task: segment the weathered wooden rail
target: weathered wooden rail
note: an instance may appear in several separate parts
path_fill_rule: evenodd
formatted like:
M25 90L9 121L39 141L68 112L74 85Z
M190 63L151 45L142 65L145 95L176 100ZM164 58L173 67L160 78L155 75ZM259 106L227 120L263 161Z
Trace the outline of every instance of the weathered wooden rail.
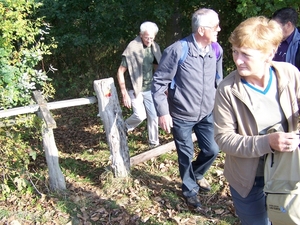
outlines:
M60 101L54 102L47 102L47 106L49 110L51 110L69 107L75 106L79 106L89 104L93 104L97 102L97 98L94 96L91 97L81 98ZM0 118L4 118L23 114L34 113L38 111L39 109L39 104L34 104L36 105L32 105L23 107L19 107L6 110L0 110Z
M34 91L33 96L37 104L23 107L19 107L6 110L0 110L0 118L4 118L11 117L24 114L36 113L39 117L43 119L44 125L42 129L43 143L43 148L45 152L46 160L48 168L50 189L55 191L58 190L62 190L66 189L65 179L60 168L59 163L58 150L56 146L53 130L56 128L56 123L51 114L50 111L51 110L69 107L74 106L78 106L88 104L93 104L97 102L97 98L93 96L94 97L80 98L76 99L59 101L55 102L46 102L43 97L39 91ZM9 125L13 125L13 119L7 124ZM2 126L8 125L3 123L0 123L1 127Z
M53 130L56 128L56 123L51 114L50 110L98 103L99 115L103 123L105 129L107 141L111 154L111 161L113 172L116 177L126 177L130 172L130 166L135 165L175 149L175 143L171 142L130 158L129 153L124 120L123 120L121 108L119 104L116 88L115 89L113 78L109 78L105 79L94 81L94 88L97 96L52 102L46 102L40 92L34 92L34 98L37 104L29 106L21 107L5 110L0 110L0 118L4 118L23 114L36 113L44 122L42 133L43 137L43 146L45 153L48 168L50 187L54 191L66 189L65 179L59 166L58 150L56 146ZM196 139L193 134L193 139Z

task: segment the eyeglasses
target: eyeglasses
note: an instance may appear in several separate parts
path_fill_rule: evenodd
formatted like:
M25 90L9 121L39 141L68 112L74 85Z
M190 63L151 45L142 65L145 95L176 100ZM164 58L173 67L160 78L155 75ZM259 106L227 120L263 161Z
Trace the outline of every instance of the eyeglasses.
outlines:
M216 25L211 27L212 26L202 26L202 27L211 29L213 31L217 31L219 27L219 24Z
M143 39L147 41L152 41L156 38L154 37L148 37L142 36Z

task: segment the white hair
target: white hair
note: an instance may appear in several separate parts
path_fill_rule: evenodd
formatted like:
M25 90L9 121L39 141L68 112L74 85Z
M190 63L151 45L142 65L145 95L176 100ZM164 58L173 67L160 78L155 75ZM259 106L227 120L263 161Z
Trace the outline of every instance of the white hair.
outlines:
M157 34L159 29L157 25L155 23L148 21L144 22L140 25L140 33L142 34L147 31L148 32L152 33L152 31L155 35Z

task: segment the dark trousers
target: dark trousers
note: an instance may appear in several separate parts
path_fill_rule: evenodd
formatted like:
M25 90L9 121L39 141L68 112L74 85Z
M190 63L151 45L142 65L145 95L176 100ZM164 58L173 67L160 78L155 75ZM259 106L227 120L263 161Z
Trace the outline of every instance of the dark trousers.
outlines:
M195 195L199 192L199 187L196 181L202 179L205 173L210 167L217 156L219 151L219 149L214 139L214 125L213 116L214 115L210 114L198 122L185 121L173 118L173 126L172 130L173 136L177 151L178 156L179 170L182 181L182 192L185 197L190 197ZM194 157L194 144L192 138L192 132L194 132L197 138L198 145L201 150L199 154L194 161L192 161Z
M246 198L244 198L230 186L230 189L233 201L235 207L236 213L241 221L242 225L270 225L271 223L269 222L266 207L266 197L263 191L264 183L264 177L256 177L255 182L250 192Z

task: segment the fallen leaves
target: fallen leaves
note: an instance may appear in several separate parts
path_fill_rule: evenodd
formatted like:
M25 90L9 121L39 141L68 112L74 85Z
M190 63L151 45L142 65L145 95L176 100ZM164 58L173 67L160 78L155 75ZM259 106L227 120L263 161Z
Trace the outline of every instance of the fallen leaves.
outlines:
M108 168L110 159L106 158L108 150L102 149L99 143L106 141L105 132L99 132L102 130L100 122L94 107L87 111L85 107L70 110L57 117L58 127L55 131L55 138L61 152L61 160L67 160L76 164L75 169L64 166L68 192L65 196L48 195L46 189L43 196L23 195L19 197L13 195L0 203L0 223L12 225L37 225L41 224L46 225L84 225L95 224L104 225L108 224L125 225L154 224L176 224L180 225L211 224L227 224L223 218L231 217L234 222L235 213L229 190L228 185L223 175L224 157L221 153L210 170L207 178L215 189L210 193L198 193L203 207L193 212L188 209L181 192L181 182L178 172L178 168L175 151L170 153L173 157L158 157L132 167L131 176L125 179L115 179ZM96 117L81 117L85 114L93 115ZM165 141L169 142L171 137L166 137ZM10 211L3 216L5 210ZM25 216L19 212L27 212ZM85 157L83 151L87 152ZM46 162L42 161L40 165Z

